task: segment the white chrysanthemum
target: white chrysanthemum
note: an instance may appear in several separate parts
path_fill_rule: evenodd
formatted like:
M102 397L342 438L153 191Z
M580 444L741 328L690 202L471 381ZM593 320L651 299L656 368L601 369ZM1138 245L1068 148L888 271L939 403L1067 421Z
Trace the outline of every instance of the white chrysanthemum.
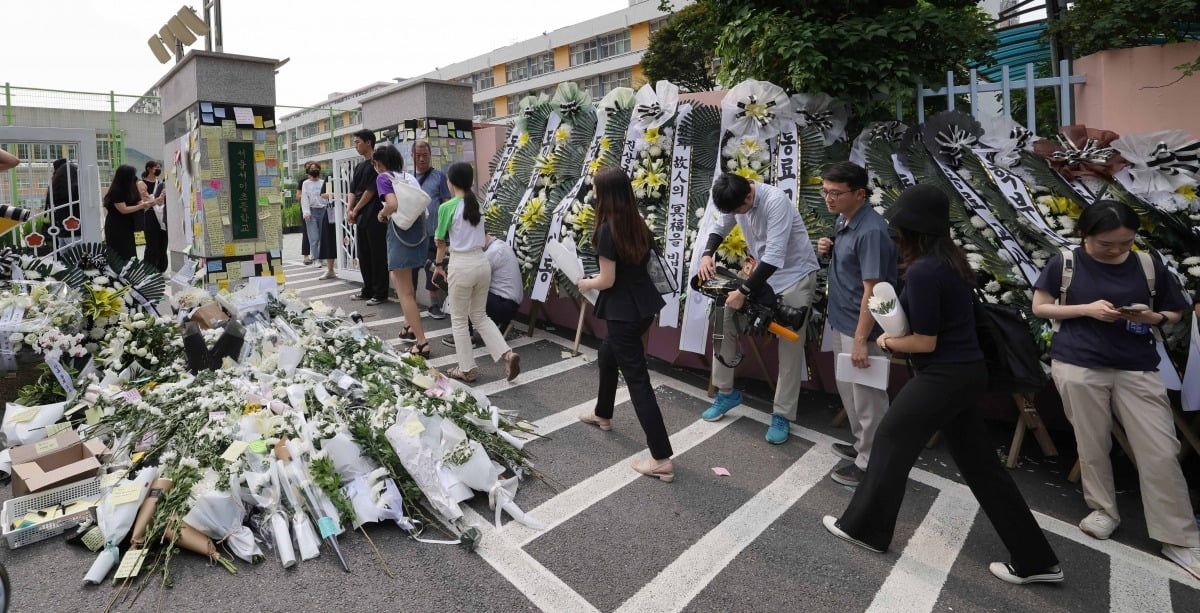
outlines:
M1001 288L1000 284L994 280L988 282L984 287L985 291L992 294L1000 292Z
M972 215L970 219L970 223L977 229L983 229L988 227L986 222L980 217L976 215Z

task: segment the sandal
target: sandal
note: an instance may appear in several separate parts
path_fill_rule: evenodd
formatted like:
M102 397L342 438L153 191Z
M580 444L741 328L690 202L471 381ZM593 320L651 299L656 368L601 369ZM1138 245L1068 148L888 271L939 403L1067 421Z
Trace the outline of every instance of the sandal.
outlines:
M644 475L656 478L666 483L672 482L675 476L673 466L671 459L657 460L648 457L648 459L636 460L632 462L631 466L635 471Z
M474 370L464 372L460 368L454 367L446 373L448 377L466 382L473 382L478 378Z
M505 368L506 378L509 383L520 374L520 356L510 349L503 358L505 362Z
M412 330L411 325L405 325L401 330L397 336L402 340L415 340L416 338L415 334Z
M432 350L428 342L413 345L410 350L410 354L419 355L426 359L430 358L432 354Z

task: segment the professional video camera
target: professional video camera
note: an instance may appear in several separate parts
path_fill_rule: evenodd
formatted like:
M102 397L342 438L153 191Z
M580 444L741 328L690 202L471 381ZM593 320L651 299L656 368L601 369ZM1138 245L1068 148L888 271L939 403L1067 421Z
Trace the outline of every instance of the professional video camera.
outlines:
M743 333L753 335L769 332L789 341L798 342L799 336L796 331L801 330L806 323L809 311L808 307L795 308L778 302L771 304L764 302L758 292L748 297L739 313L744 319ZM712 298L719 308L723 308L728 294L741 286L744 280L727 269L717 266L715 275L707 281L702 281L697 274L691 280L692 289ZM715 339L720 332L718 328L713 335ZM723 318L717 318L719 327Z

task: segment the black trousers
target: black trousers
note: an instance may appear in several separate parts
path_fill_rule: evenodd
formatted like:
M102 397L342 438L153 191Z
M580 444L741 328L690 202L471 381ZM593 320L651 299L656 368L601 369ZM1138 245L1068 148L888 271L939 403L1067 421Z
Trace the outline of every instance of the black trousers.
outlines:
M161 273L167 269L167 231L162 229L153 210L147 210L145 214L145 228L144 233L145 239L144 260Z
M486 304L486 314L503 334L506 328L518 311L520 304L516 302L493 293L489 292ZM472 337L475 332L473 323L469 323L469 330Z
M599 387L595 416L611 420L614 409L619 370L624 376L636 414L645 433L647 445L654 459L667 459L673 455L669 439L648 373L641 336L650 328L653 316L636 322L607 321L608 333L598 353Z
M375 213L371 213L372 207L368 207L358 218L356 224L356 244L359 266L363 281L362 296L386 301L389 295L389 274L387 263L386 224L391 222L378 222L377 217L378 207L374 208Z
M1011 555L1017 573L1026 574L1058 564L1057 558L1008 472L1001 464L988 439L978 405L986 383L987 373L983 362L928 365L904 386L887 411L876 433L866 475L837 524L847 534L876 548L886 550L892 540L898 513L904 496L908 474L918 457L923 445L936 431L941 430L958 469Z

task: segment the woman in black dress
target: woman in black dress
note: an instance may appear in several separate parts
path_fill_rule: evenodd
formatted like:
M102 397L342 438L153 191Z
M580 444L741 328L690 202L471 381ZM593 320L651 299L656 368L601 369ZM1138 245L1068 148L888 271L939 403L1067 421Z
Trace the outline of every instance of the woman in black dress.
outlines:
M579 280L578 286L581 291L600 290L593 313L607 322L607 335L598 353L599 383L597 403L594 412L578 415L580 420L606 431L611 429L619 370L624 376L636 414L645 433L651 458L634 460L632 467L636 472L668 482L674 480L673 452L647 369L642 338L665 303L646 270L653 238L638 210L628 175L620 168L608 168L597 173L594 179L596 194L596 228L594 240L600 272L598 276Z
M167 267L167 235L165 227L165 195L160 177L162 169L159 162L152 160L146 163L144 171L138 184L139 194L142 201L151 200L151 208L143 213L145 220L144 227L145 239L144 260L160 272L164 272ZM160 212L164 217L159 218Z
M127 260L136 257L136 250L134 234L135 230L134 218L152 207L153 200L143 200L137 188L137 174L134 166L122 165L116 170L110 186L103 199L103 204L106 212L104 225L106 242L118 255Z
M918 185L905 190L886 214L897 241L905 285L898 300L909 319L911 333L901 337L880 336L876 342L885 351L907 353L916 374L893 400L876 433L866 474L841 518L825 516L822 523L833 535L875 552L884 552L890 544L907 485L907 477L925 443L934 432L942 431L958 470L1012 556L1012 563L993 562L988 569L1001 580L1016 584L1063 581L1063 574L1054 553L1011 477L1000 463L988 439L978 404L987 383L987 369L977 335L974 312L974 276L963 253L950 238L948 197L935 186Z

